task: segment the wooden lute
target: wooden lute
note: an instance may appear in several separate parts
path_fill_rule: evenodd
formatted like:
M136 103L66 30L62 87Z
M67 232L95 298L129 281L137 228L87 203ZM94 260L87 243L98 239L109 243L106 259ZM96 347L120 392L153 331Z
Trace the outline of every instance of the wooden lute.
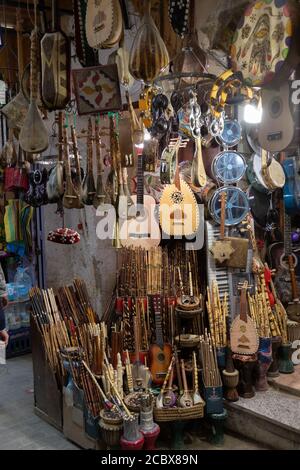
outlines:
M83 182L82 193L82 200L85 205L93 205L94 197L96 193L95 183L94 179L93 170L93 137L92 122L89 117L88 125L87 148L87 165L85 177Z
M50 171L48 179L47 185L48 203L54 203L58 202L61 198L64 192L63 171L63 113L60 111L56 120L58 124L58 159L56 164Z
M74 157L75 163L75 176L73 176L73 184L76 191L78 195L79 201L78 208L82 208L85 206L82 202L82 173L80 165L80 161L78 147L76 132L74 125L71 125L71 134L73 150Z
M103 168L101 150L101 139L100 134L99 119L95 119L95 135L96 153L97 169L96 192L94 198L93 204L96 209L104 204L106 196L103 183Z
M179 400L179 406L185 408L193 406L193 400L191 395L189 392L187 384L186 373L185 368L185 364L183 359L181 359L181 368L183 383L183 393L180 397Z
M68 209L79 208L81 207L81 203L79 195L73 183L71 175L71 169L69 153L69 147L68 138L67 127L65 124L63 127L63 139L64 157L65 179L66 179L65 190L63 198L63 206Z
M36 12L36 2L35 5L35 26L31 34L31 86L30 103L28 111L20 132L19 141L22 148L25 152L36 154L36 153L40 153L47 149L49 144L48 132L44 124L39 110L37 105L38 91L38 36Z
M248 283L246 280L241 287L240 308L240 312L238 316L233 320L231 327L231 336L230 334L231 349L233 353L245 355L252 355L256 353L258 349L259 342L256 327L251 317L247 313L247 295Z

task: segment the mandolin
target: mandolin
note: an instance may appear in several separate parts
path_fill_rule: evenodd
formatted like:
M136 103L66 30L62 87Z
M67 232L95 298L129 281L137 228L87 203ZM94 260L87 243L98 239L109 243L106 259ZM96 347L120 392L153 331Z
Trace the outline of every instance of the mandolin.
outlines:
M39 110L37 105L38 89L38 43L39 39L38 36L36 12L36 1L35 3L35 26L31 34L31 55L30 96L30 105L20 132L19 141L22 148L25 152L36 154L42 152L48 148L49 143L48 132L44 124Z
M50 170L47 185L48 203L54 203L58 202L61 198L64 192L63 164L63 113L60 111L56 120L58 123L59 132L58 145L58 159L56 165Z
M140 247L148 250L159 245L161 238L160 230L155 215L156 203L154 198L149 195L144 195L144 178L143 155L142 151L138 154L137 169L137 195L130 196L133 203L128 209L128 217L124 220L120 220L120 240L123 247Z
M57 13L57 0L52 0L52 32L45 33L41 40L41 96L44 106L51 111L53 110L64 109L70 100L70 72L71 56L70 43L68 37L58 28Z
M101 150L101 141L99 123L98 117L95 121L95 133L96 153L97 169L96 192L94 198L93 204L96 209L104 204L106 196L103 183L103 168Z
M151 84L161 71L166 68L169 63L169 54L162 38L151 16L151 0L143 0L144 14L141 20L141 25L136 34L130 51L129 60L129 70L131 74L136 80L140 80L147 84Z
M289 82L284 82L279 89L266 88L261 90L262 110L262 120L258 128L258 137L259 145L264 149L270 152L279 152L290 147L294 139L295 127L294 117L291 108L291 87Z
M123 26L122 17L122 13L119 0L88 0L86 13L85 24L86 36L89 46L94 49L103 48L110 48L116 45L119 41L122 34Z
M66 179L64 195L63 196L63 206L68 209L79 208L81 207L80 197L73 183L71 175L71 169L69 153L69 147L67 130L67 126L65 124L63 127L63 139L64 159L65 179Z
M183 408L185 408L193 406L193 400L191 395L188 389L187 382L185 367L185 363L183 359L181 359L181 368L183 384L183 393L179 398L179 406Z
M237 354L248 355L252 355L257 352L259 343L258 338L256 327L252 319L247 312L247 299L248 281L244 281L244 282L241 288L240 305L240 310L239 314L233 321L231 326L230 343L231 349L233 353Z
M93 135L92 122L90 117L88 123L87 147L87 163L86 172L82 187L82 202L86 205L93 205L94 197L96 193L95 183L94 179L93 170Z
M170 344L164 342L162 329L161 308L161 299L160 295L153 295L152 298L154 313L155 317L156 335L156 343L151 345L149 353L150 357L150 369L152 376L152 380L155 385L162 385L164 381L172 356L172 348Z

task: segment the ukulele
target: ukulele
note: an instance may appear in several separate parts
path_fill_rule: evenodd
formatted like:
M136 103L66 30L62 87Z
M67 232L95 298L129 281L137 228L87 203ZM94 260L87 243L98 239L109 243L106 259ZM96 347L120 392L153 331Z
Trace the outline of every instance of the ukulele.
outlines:
M122 17L122 13L119 0L88 0L85 21L85 28L87 41L90 47L94 49L103 48L110 48L118 43L122 34L123 26Z
M181 359L181 368L183 384L183 394L180 396L179 401L179 406L183 408L185 408L193 406L193 400L188 390L187 381L186 377L185 364L183 359Z
M93 170L93 145L92 126L92 122L90 117L88 123L87 147L87 163L86 174L83 182L82 191L82 202L86 205L93 205L94 197L96 193L95 183L94 179Z
M128 217L120 223L120 239L122 247L140 247L147 250L158 246L161 240L161 236L159 226L156 220L155 214L156 204L155 199L149 195L144 195L144 178L143 157L143 153L138 154L137 169L137 195L130 196L133 203L128 209Z
M104 189L103 180L103 170L101 150L101 141L99 123L98 117L95 121L95 133L96 151L97 169L96 192L94 198L93 204L96 209L104 204L106 196Z
M37 26L37 22L36 1L35 3L34 13L35 19L35 26L31 34L31 64L30 87L30 105L20 132L19 141L22 148L25 152L37 154L42 152L47 149L49 145L48 132L44 124L39 110L37 105L38 91L38 45L39 42Z
M291 91L290 82L284 82L279 89L262 88L261 92L262 108L263 111L262 120L258 127L258 137L259 145L264 149L270 152L279 152L289 147L293 141L295 124L293 115L291 111L291 98L290 100Z
M151 345L149 353L150 355L150 369L152 376L152 380L155 385L162 385L168 369L171 360L172 354L172 348L170 344L164 343L163 336L162 328L161 309L161 299L160 295L154 295L152 298L153 305L155 317L156 335L156 343Z
M240 310L239 314L233 321L231 326L230 343L231 348L232 352L236 354L247 355L252 355L256 353L258 349L259 342L256 327L251 317L248 315L247 310L248 303L247 302L247 297L248 281L244 281L244 282L240 289L241 290L240 303Z

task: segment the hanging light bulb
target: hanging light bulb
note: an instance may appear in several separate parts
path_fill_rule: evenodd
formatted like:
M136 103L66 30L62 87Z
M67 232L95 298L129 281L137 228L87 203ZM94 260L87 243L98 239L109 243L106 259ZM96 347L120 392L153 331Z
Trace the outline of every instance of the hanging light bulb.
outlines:
M247 103L244 108L244 120L246 123L253 124L258 124L261 122L262 118L262 110L261 99L257 102Z

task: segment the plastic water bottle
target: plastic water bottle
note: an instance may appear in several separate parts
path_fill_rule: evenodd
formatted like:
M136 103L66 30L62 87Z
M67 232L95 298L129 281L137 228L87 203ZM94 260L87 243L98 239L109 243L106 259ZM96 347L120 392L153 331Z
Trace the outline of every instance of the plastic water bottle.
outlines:
M24 301L29 299L29 292L32 287L32 283L31 278L26 272L26 268L21 267L17 267L17 272L15 276L14 281L17 293L17 297L18 301Z

